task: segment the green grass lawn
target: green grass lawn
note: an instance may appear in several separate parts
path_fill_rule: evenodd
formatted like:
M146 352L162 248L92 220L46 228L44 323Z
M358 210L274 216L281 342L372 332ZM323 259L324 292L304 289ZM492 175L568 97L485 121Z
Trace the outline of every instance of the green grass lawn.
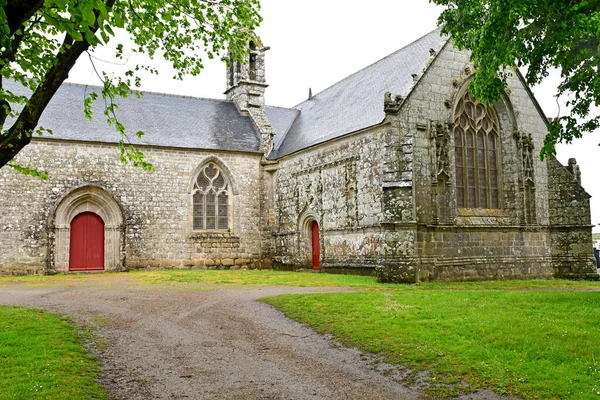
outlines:
M391 290L451 289L460 290L464 289L481 290L600 290L600 281L539 280L439 283L422 283L417 285L377 284L375 277L351 275L304 272L294 272L270 270L192 270L183 270L134 271L122 273L80 274L61 274L49 276L0 276L0 285L17 283L33 286L70 286L102 281L102 284L111 285L121 278L128 278L140 284L150 285L160 283L186 283L193 284L198 288L218 289L224 286L240 287L267 286L320 287L351 287L358 290Z
M99 371L97 361L82 348L81 339L74 326L67 320L48 313L16 307L0 307L0 399L103 399L105 395L104 390L94 381Z
M134 279L138 284L177 283L187 283L194 284L198 288L218 289L225 285L234 287L251 286L336 287L383 287L387 286L376 283L375 277L368 277L352 275L332 274L305 272L294 272L267 270L161 270L157 271L139 271L123 273L77 274L45 276L0 276L0 285L5 284L20 283L35 286L60 285L75 285L88 282L99 281L105 281L110 284L110 279L124 277Z
M331 333L344 344L382 355L386 361L419 370L429 370L433 377L432 397L457 394L458 382L467 382L471 389L491 388L500 394L508 394L527 399L600 399L600 292L564 290L570 287L598 289L598 283L555 281L505 282L430 284L371 292L276 296L262 299L283 311L287 316L305 323L320 333ZM436 389L435 382L445 383Z
M305 287L360 287L383 286L376 283L375 277L367 277L354 275L332 274L305 272L296 272L265 270L165 270L167 271L136 272L131 275L142 282L150 283L169 282L176 282L199 283L209 285L254 286L282 286Z

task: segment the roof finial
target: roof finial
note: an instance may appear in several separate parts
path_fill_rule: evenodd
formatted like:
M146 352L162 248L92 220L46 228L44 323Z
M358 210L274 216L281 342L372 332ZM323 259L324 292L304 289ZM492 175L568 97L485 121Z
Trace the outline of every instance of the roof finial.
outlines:
M312 88L309 87L309 91L308 98L309 100L312 99L313 95L312 94Z

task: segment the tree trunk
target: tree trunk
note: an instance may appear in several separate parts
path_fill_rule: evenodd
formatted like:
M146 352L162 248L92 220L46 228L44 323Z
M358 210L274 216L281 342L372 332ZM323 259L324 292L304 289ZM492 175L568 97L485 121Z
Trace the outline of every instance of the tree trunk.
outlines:
M87 50L90 45L85 39L74 42L68 34L56 56L56 64L47 72L43 81L32 95L14 123L4 135L0 135L0 169L8 163L29 143L44 110L56 92L68 76L70 71L81 54ZM40 8L44 1L38 0L9 0L5 8L12 30L12 25L18 23L18 28ZM115 0L107 0L106 7L110 10L114 4ZM91 31L95 33L99 27L97 21ZM14 53L18 49L13 49Z
M57 58L57 62L54 66L46 75L44 81L31 96L28 103L25 106L14 123L5 135L0 136L0 169L14 158L26 145L30 143L31 137L45 108L63 82L68 76L69 72L81 54L88 49L89 45L86 41L77 41L69 49L59 54ZM70 41L67 37L63 43L62 48Z

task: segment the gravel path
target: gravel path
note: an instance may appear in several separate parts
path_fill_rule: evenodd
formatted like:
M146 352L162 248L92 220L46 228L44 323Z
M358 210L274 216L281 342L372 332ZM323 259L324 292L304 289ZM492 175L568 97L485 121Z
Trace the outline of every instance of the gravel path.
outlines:
M142 286L126 277L118 276L39 287L19 284L0 286L0 304L25 306L70 316L78 325L95 327L97 336L92 350L103 363L100 381L108 390L110 399L416 399L423 395L422 386L406 387L401 382L401 372L353 349L344 348L334 341L288 319L275 309L255 300L265 296L286 293L314 293L341 289L273 287L212 290L197 291L187 284ZM492 399L497 397L489 391L468 398Z

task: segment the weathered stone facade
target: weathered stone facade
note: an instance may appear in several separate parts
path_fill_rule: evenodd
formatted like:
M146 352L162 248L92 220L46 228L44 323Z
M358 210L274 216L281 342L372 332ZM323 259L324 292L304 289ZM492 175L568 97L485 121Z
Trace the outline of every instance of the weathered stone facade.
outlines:
M64 203L82 204L76 197L86 197L93 200L84 205L86 211L95 211L104 218L107 233L112 230L117 234L105 236L105 248L111 248L112 259L105 256L105 270L119 270L141 268L187 268L196 267L261 268L260 207L260 155L144 147L145 156L156 166L156 172L148 172L120 163L116 145L67 142L36 139L19 156L19 162L42 164L51 176L47 181L26 177L4 168L0 176L3 200L1 206L0 273L11 274L68 272L68 236L60 236L68 226L74 215L61 216ZM216 162L228 171L231 187L230 231L201 232L192 230L192 200L191 189L197 170L208 162ZM77 207L68 206L67 214L78 213ZM110 225L111 217L117 222Z
M389 250L385 243L385 233L381 226L381 208L382 188L380 180L382 169L383 155L380 151L387 136L387 127L379 127L321 146L317 149L296 154L280 162L275 184L275 207L272 225L275 238L275 261L278 266L284 265L309 267L311 263L309 222L315 221L319 224L321 232L322 268L331 270L350 269L361 271L373 269Z
M227 70L227 98L239 112L238 127L251 122L242 141L233 136L220 142L219 135L231 128L226 120L210 128L214 147L142 145L145 155L157 169L153 174L119 163L117 145L83 140L36 139L19 156L19 163L39 165L51 174L48 182L26 177L4 168L0 173L0 274L68 272L70 223L77 214L90 211L100 216L105 224L104 262L106 271L145 268L319 268L325 271L376 274L381 282L400 282L567 277L598 279L592 251L589 197L580 184L580 170L573 159L566 168L553 158L541 162L537 155L546 132L546 120L517 71L512 74L504 97L491 107L480 103L467 95L472 72L467 53L456 51L449 40L436 37L435 32L404 52L374 65L306 101L295 110L264 107L266 83L264 65L265 46L254 46L249 64L231 63ZM201 190L198 183L208 164L220 171L221 203L216 207L208 183ZM418 58L407 71L395 67L409 54ZM206 119L226 106L211 103ZM219 221L206 230L208 209Z
M408 97L387 93L382 102L387 117L379 126L282 158L277 177L275 235L275 260L283 265L310 266L306 219L315 219L322 228L322 267L326 270L369 271L374 268L380 281L409 282L436 280L472 280L564 277L597 279L598 275L592 263L589 197L577 182L578 170L575 164L565 168L554 158L541 162L537 154L546 132L546 125L537 105L516 72L510 80L506 95L493 107L500 124L499 138L501 147L501 206L497 208L464 208L457 205L453 125L455 104L466 92L472 72L467 53L455 51L449 43L438 53L432 51L431 61L421 75L413 76L415 83Z

